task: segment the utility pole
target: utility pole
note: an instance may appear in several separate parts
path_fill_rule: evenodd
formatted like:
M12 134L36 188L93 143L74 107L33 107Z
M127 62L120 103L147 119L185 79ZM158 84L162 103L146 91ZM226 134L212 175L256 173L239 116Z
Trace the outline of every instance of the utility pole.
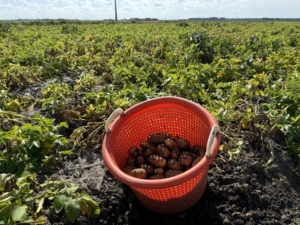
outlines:
M117 7L116 0L114 0L115 6L115 20L117 21L118 20L117 15Z

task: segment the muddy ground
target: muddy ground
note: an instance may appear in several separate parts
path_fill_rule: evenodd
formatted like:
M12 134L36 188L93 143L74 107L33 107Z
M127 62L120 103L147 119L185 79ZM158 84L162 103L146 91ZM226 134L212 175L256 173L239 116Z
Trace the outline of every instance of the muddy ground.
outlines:
M101 209L100 219L88 219L84 217L79 217L75 224L81 225L86 224L133 224L150 225L159 224L163 225L206 224L247 224L251 225L262 224L296 224L300 222L300 174L295 161L289 152L273 141L271 142L275 157L273 162L265 169L264 165L270 155L266 152L262 152L251 147L244 137L244 146L237 160L230 160L227 153L220 151L209 168L208 181L205 192L200 200L196 205L184 212L176 214L160 214L149 210L139 203L129 188L118 181L107 171L101 155L101 143L96 144L88 151L74 159L69 159L64 161L61 168L50 177L56 179L71 179L81 188L89 192L100 205ZM61 215L56 215L54 210L50 208L45 212L51 224L65 224L66 222Z

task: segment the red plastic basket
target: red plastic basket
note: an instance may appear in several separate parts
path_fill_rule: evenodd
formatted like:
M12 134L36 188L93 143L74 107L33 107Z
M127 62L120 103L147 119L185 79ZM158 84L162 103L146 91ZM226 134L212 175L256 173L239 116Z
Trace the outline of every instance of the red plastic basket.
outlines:
M221 137L218 131L211 140L211 154L207 153L198 164L182 174L169 178L157 180L150 180L135 178L128 175L122 171L128 157L128 149L132 146L139 146L139 143L146 140L149 134L159 132L165 132L182 137L190 141L191 145L199 144L204 147L207 146L209 137L213 128L216 128L217 122L213 116L202 106L191 101L177 97L162 97L145 101L130 108L115 119L111 124L103 140L102 151L104 161L109 171L121 182L129 186L137 198L143 205L151 210L162 213L175 213L184 211L196 204L203 194L206 187L208 168L218 151Z

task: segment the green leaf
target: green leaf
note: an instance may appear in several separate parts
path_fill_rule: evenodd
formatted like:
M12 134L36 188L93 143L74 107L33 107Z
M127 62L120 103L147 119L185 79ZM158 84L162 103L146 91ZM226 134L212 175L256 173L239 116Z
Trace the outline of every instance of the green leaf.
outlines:
M31 139L27 144L28 148L31 149L34 143L33 139L32 141Z
M66 196L64 195L57 195L54 200L54 208L56 213L58 213L63 209L65 202Z
M71 150L67 150L59 152L63 155L69 155L73 154L73 151Z
M55 140L54 143L56 143L60 145L60 146L64 146L68 144L68 140L66 138L62 137L60 137L60 138Z
M6 202L10 200L11 199L12 199L11 193L10 192L6 192L1 195L0 196L0 202Z
M69 127L67 123L66 122L63 122L59 123L60 124L57 126L62 127L68 128Z
M0 203L0 223L4 224L8 224L8 222L10 218L12 208L12 204L9 202L4 202ZM5 223L2 223L3 222Z
M78 186L73 186L75 187L65 188L65 190L67 193L69 195L76 192L78 188Z
M22 175L20 176L22 177L26 177L30 175L31 173L28 171L23 171Z
M80 210L80 206L78 201L74 199L68 198L66 202L65 203L65 212L67 216L68 219L72 222L74 222L79 214Z
M86 192L84 191L81 192L81 197L86 200L92 200L91 196Z
M22 205L20 206L15 206L13 210L11 216L12 214L12 220L15 221L22 221L26 218L27 214L26 211L27 207L26 205Z

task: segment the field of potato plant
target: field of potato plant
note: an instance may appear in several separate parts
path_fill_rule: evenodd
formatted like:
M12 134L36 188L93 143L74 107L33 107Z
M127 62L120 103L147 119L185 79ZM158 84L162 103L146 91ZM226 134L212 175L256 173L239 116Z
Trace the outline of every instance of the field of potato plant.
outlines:
M75 183L75 179L51 179L52 174L58 174L66 163L93 153L101 154L101 143L105 134L104 123L113 110L120 107L125 110L142 101L162 96L180 96L205 106L215 117L221 127L222 141L219 152L223 161L233 166L242 161L243 154L250 150L260 155L254 159L261 162L262 171L267 171L278 155L275 148L290 152L293 164L284 166L296 168L300 153L300 24L296 22L159 22L152 23L115 22L72 22L58 19L58 21L17 23L0 22L0 224L47 224L57 222L66 223L88 224L79 221L97 221L93 224L104 224L105 218L112 218L106 220L107 224L126 224L130 215L125 218L124 213L130 209L125 207L124 212L118 208L119 215L112 214L103 202L101 196L84 189ZM236 221L238 209L227 216L217 208L223 221L215 224L225 224L225 217L230 221ZM257 224L268 216L248 218L246 215L242 222L253 221ZM56 215L48 216L50 208ZM198 222L195 218L189 224ZM220 164L215 167L222 170ZM279 220L285 223L282 216Z

